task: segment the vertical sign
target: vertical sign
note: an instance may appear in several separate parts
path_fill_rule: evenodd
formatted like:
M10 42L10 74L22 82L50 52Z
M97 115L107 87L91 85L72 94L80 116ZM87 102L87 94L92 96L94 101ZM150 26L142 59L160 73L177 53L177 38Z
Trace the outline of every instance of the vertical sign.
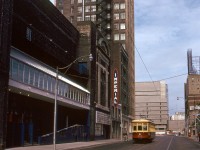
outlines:
M116 104L118 103L118 96L119 92L118 94L118 87L119 89L118 85L118 81L119 83L118 78L118 73L116 69L114 69L113 80L113 103Z

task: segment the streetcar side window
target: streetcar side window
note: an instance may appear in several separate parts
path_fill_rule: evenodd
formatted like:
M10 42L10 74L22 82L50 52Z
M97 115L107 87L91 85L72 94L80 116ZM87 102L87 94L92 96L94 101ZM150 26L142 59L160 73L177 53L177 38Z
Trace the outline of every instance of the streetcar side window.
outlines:
M147 131L147 124L143 124L143 131Z

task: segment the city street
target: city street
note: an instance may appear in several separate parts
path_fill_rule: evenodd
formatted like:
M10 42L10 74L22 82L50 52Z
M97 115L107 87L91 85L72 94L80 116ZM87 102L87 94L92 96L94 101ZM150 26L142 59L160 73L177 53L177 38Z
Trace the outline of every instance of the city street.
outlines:
M149 150L199 150L200 148L200 143L197 143L199 142L193 140L186 137L178 136L157 136L152 143L141 143L133 144L132 141L125 142L121 143L105 145L96 147L96 146L91 148L87 148L84 150L94 150L92 149L99 150L106 150L104 149L111 150Z

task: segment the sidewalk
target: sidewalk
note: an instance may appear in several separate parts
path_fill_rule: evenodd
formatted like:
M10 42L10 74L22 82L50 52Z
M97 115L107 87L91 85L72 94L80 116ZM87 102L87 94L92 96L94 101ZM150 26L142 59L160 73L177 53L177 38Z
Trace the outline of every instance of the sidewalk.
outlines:
M105 140L100 140L84 142L76 142L70 143L56 144L56 150L73 150L77 149L76 150L85 148L89 147L93 147L103 145L109 144L122 142L121 140L117 139L109 139ZM25 147L9 148L5 150L53 150L53 145L41 145L37 146L31 146Z

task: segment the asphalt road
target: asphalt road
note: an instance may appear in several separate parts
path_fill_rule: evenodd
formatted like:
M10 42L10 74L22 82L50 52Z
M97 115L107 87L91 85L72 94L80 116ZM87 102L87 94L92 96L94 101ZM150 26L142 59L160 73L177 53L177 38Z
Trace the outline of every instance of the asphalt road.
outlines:
M86 148L84 149L87 150L200 150L200 143L197 143L199 142L193 140L186 137L178 136L157 136L152 143L134 143L131 141L121 143L110 144L96 147Z

